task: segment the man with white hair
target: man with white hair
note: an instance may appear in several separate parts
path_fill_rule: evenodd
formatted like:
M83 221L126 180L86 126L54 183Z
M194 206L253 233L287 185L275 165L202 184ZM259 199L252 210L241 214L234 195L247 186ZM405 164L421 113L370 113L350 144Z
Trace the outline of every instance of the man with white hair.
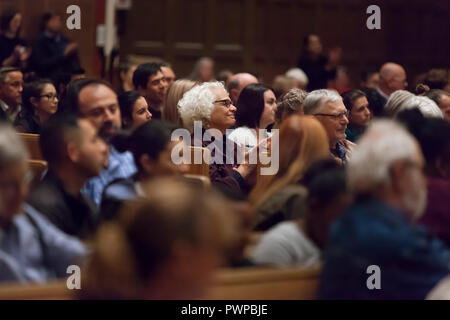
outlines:
M380 100L384 106L392 93L398 90L404 90L407 86L407 80L406 73L404 69L401 65L395 63L390 62L383 64L379 72L380 76L379 83L378 87L376 89L377 93L380 97ZM381 116L381 114L373 114L376 116Z
M401 126L389 120L380 120L372 124L356 146L347 168L348 183L355 196L355 201L333 225L330 232L329 245L324 254L324 265L321 282L320 297L326 299L424 299L430 290L449 273L450 252L441 241L431 237L425 230L413 223L423 214L426 203L426 185L423 170L424 162L421 150L416 140Z
M347 162L351 155L351 151L354 145L354 144L346 139L346 130L349 122L348 117L348 112L344 104L341 96L334 90L320 89L311 92L307 95L303 103L303 110L306 115L314 115L321 123L324 127L328 135L330 150L335 157L341 160L344 165Z
M303 70L299 68L290 68L285 74L286 77L293 78L296 82L296 87L303 90L306 90L309 81L307 76Z
M74 263L79 263L78 259L85 257L87 252L82 243L76 239L69 236L57 228L31 206L24 203L28 193L28 186L30 179L28 164L28 155L25 147L19 136L15 132L13 128L8 125L0 124L0 282L10 282L14 281L27 282L44 282L51 279L67 277L67 267Z
M254 83L258 83L258 79L254 76L249 73L237 73L230 77L229 81L228 82L227 91L229 92L230 98L233 103L233 105L236 105L240 94L243 89L248 85Z

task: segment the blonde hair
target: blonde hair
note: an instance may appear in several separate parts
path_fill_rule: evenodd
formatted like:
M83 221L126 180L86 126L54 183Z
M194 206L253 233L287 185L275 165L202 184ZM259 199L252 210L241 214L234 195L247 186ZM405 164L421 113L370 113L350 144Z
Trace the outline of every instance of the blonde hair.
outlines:
M170 260L173 250L179 245L191 247L195 250L201 248L210 248L220 256L224 257L232 247L237 239L236 233L237 225L228 203L218 194L210 190L205 190L174 178L156 179L143 186L145 198L131 202L123 206L119 218L100 227L94 242L94 252L84 273L84 297L97 299L102 298L143 298L144 294L151 290L156 292L158 288L149 288L149 283L160 275L164 270L165 263Z
M182 98L184 94L198 84L198 83L188 79L179 79L181 80L176 80L168 90L165 101L164 107L162 111L162 119L173 123L180 127L183 127L183 123L178 110L177 104Z
M292 115L282 122L279 132L279 171L274 175L262 176L249 196L250 201L255 207L259 206L273 194L284 187L299 182L307 168L315 161L324 158L330 157L328 138L325 130L319 121L311 116L306 116Z

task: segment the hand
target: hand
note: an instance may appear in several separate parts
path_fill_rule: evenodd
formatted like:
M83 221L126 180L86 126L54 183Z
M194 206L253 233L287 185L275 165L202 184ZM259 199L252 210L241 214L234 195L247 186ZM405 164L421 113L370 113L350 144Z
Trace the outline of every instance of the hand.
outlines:
M23 49L20 55L20 61L25 61L29 59L31 55L32 50L30 49L32 48L24 48L24 51Z
M64 56L67 56L75 52L78 48L78 43L73 42L69 43L66 47L64 52Z

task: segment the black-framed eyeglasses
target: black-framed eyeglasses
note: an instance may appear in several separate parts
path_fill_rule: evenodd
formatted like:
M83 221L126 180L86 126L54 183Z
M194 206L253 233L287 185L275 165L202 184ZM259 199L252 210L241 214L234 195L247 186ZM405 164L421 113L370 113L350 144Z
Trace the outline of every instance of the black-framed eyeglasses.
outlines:
M58 98L58 96L53 94L46 94L44 95L40 95L40 97L45 97L49 100L53 100Z
M314 115L319 116L326 116L331 118L335 120L339 120L343 118L345 116L347 119L349 115L349 113L348 111L337 114L329 114L319 113Z
M227 108L228 108L232 105L233 105L232 101L229 99L222 99L224 100L218 100L213 102L216 103L220 103Z

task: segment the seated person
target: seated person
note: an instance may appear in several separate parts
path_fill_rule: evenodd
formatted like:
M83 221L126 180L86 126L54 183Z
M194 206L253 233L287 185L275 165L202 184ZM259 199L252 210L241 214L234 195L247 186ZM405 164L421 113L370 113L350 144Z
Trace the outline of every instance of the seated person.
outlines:
M426 183L423 173L424 160L417 141L404 129L393 121L383 120L371 124L365 134L361 137L347 168L348 183L355 196L355 202L332 224L327 247L324 252L324 262L320 283L319 298L324 299L424 299L433 287L442 279L449 274L450 252L441 241L433 237L422 227L416 225L415 221L422 216L426 203ZM377 282L368 271L370 266L377 266L381 272L381 287L377 287Z
M149 121L152 117L147 102L144 97L135 91L128 91L121 93L118 97L118 101L121 113L122 121L122 128L132 130Z
M183 123L188 130L193 134L192 145L197 146L208 147L211 151L210 176L211 181L213 185L220 185L230 189L238 190L244 194L248 193L250 177L256 166L246 163L238 163L238 153L243 157L241 151L244 151L225 137L226 130L235 125L235 116L236 108L232 103L227 92L221 82L206 82L187 91L179 102L178 107ZM205 132L208 128L211 139L204 139ZM196 137L195 132L200 132L202 137ZM232 152L226 152L228 147L233 147ZM201 139L199 142L195 139Z
M56 90L52 82L47 79L41 79L32 82L25 85L22 94L22 108L18 116L15 121L14 125L17 131L24 133L40 134L42 125L54 114L57 112L58 106L58 98Z
M85 182L98 174L103 170L108 155L106 143L99 137L95 128L87 119L79 118L69 115L64 115L53 118L46 123L40 136L40 147L44 158L48 164L48 170L43 179L31 193L28 202L43 214L60 229L68 234L84 239L93 234L97 225L97 208L88 198L81 193L81 189Z
M279 133L279 168L277 174L261 176L248 198L255 209L255 215L253 223L255 231L264 231L281 221L304 217L306 209L305 200L308 191L299 183L305 172L311 164L317 160L324 158L331 157L328 147L328 139L325 131L321 124L315 118L308 116L293 115L285 120L282 124Z
M116 136L112 142L116 147L119 152L129 151L133 154L138 172L130 178L117 179L105 187L102 197L101 208L101 220L107 220L115 217L120 206L124 200L136 199L137 197L142 196L142 190L141 183L156 176L175 175L187 172L187 166L183 164L179 165L174 164L171 158L172 149L177 145L178 141L171 141L171 134L177 128L173 125L159 120L153 120L142 125L135 130L128 136L126 134Z
M275 120L276 98L273 90L261 84L257 83L258 84L250 84L243 89L239 96L236 107L236 124L237 128L232 131L228 136L229 139L240 145L245 146L247 152L248 152L259 144L258 138L268 138L268 131L264 131L265 136L261 137L259 133L259 129L265 130L269 125L273 124Z
M365 93L360 90L350 90L342 94L343 102L348 112L348 117L349 123L345 132L348 140L352 142L356 142L359 137L365 130L370 122L371 118L371 113L369 103L365 94Z
M43 216L28 204L24 204L28 191L28 184L30 180L27 162L28 154L22 141L11 127L1 124L0 129L0 257L0 282L44 282L57 278L62 278L67 276L66 272L69 265L80 263L87 253L82 243L59 230Z
M84 299L193 299L204 297L205 290L211 282L212 272L227 262L230 252L235 249L237 225L231 208L224 198L211 190L196 188L177 179L155 179L142 186L144 196L141 200L128 203L122 210L117 219L107 222L101 226L94 243L94 252L84 272L82 291L80 297Z
M301 266L305 267L314 266L320 264L320 255L327 242L328 234L331 223L338 217L350 202L350 196L346 188L345 173L344 168L333 159L326 159L315 162L304 175L302 182L308 190L307 204L308 208L304 219L299 219L281 222L266 232L252 252L252 260L257 264L273 265L279 267Z

